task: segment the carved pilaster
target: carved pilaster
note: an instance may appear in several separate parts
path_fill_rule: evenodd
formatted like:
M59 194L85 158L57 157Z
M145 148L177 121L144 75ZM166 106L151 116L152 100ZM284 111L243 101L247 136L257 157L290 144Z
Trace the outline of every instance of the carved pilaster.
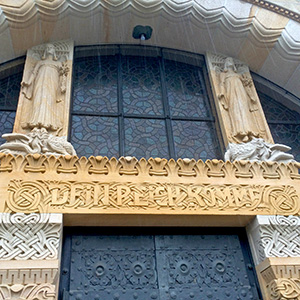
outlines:
M230 57L218 54L207 53L206 57L215 102L223 136L226 145L229 143L238 143L247 142L255 138L261 138L270 143L274 143L257 94L250 73L248 66L241 62Z
M61 136L67 136L68 130L71 87L73 51L73 41L59 41L58 42L50 43L33 47L27 51L27 56L24 71L14 129L14 133L28 133L35 128L44 128L51 134Z
M52 300L57 299L58 280L59 276L60 255L62 231L62 214L28 214L18 213L14 214L6 213L0 213L0 299L17 299L47 299Z
M300 299L300 217L292 216L257 216L255 220L248 226L247 231L251 249L255 263L262 291L264 295L264 299L273 300Z

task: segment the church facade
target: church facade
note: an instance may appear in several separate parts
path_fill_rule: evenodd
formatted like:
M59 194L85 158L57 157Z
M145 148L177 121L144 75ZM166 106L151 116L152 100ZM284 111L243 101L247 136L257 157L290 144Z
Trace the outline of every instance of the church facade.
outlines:
M254 299L275 300L300 299L300 153L299 149L300 133L300 6L298 0L286 2L241 0L227 1L126 0L122 1L2 0L0 14L0 117L2 138L0 148L0 299L169 299Z

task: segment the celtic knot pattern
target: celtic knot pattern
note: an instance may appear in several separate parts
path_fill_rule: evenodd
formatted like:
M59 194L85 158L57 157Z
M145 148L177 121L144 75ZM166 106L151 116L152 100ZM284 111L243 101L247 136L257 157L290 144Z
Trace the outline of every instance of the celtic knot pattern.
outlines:
M9 191L14 191L10 195L7 204L8 207L11 211L16 212L23 211L35 213L38 212L43 212L42 202L49 192L44 185L34 182L27 181L26 183L22 183L16 180L10 185Z
M296 216L257 216L256 220L249 226L247 230L254 258L256 264L258 264L268 257L300 257L300 217Z
M269 226L262 226L261 228L262 246L264 247L265 251L267 257L295 257L300 256L300 217L290 216L287 217L283 216L272 216L269 218L270 224Z
M0 216L0 259L5 260L10 260L14 259L18 260L39 259L57 259L61 233L61 220L57 220L62 216L53 214L31 214L15 213L17 214L2 213Z
M298 202L299 200L297 193L293 187L289 186L280 186L276 187L273 187L269 189L265 192L266 196L266 197L274 208L277 213L282 214L286 214L284 213L289 212L292 214L298 212L299 208Z
M271 296L271 300L296 300L300 299L300 279L296 279L292 278L293 279L284 278L280 278L275 280L274 280L268 285L269 295Z

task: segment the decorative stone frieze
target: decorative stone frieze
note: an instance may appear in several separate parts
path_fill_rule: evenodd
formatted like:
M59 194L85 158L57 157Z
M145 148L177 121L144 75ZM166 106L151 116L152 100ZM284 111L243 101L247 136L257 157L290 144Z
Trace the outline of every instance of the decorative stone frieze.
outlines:
M44 266L44 268L40 268L34 267L29 268L11 269L14 266L6 266L10 269L0 269L0 276L2 285L17 285L26 283L27 284L40 284L50 282L54 283L57 279L58 273L58 269L54 267L50 268L50 266Z
M90 182L74 181L46 181L42 180L32 181L12 180L8 186L8 198L5 209L15 212L20 211L29 212L52 211L67 212L76 209L77 213L102 212L118 212L121 208L124 214L127 211L159 211L167 208L171 211L179 212L218 213L235 211L237 213L254 214L263 212L289 214L299 214L299 197L295 189L291 186L279 185L273 186L248 184L243 186L226 184L191 184L169 183L143 183L96 181ZM284 197L283 201L277 199Z
M57 136L67 136L68 130L72 71L73 49L73 41L59 41L58 42L36 46L28 50L24 71L14 129L14 133L28 133L35 129L45 129L50 134Z
M46 299L52 300L57 299L57 291L59 278L60 254L62 235L62 214L38 214L34 213L30 214L17 213L13 214L7 213L0 213L0 299L6 300L33 299L39 300Z
M267 258L272 257L300 257L300 217L292 216L264 216L259 215L255 219L248 227L247 230L250 244L254 260L256 265L260 264L262 262Z
M263 139L257 138L253 138L250 142L237 144L233 143L229 143L223 159L232 161L237 160L262 161L275 161L281 163L285 163L294 161L294 155L286 153L288 151L292 149L287 146L280 144L274 144L266 143Z
M253 163L245 161L226 162L215 160L199 161L184 159L173 160L159 159L137 159L133 157L110 158L100 157L79 158L75 156L48 157L36 154L24 157L1 154L0 159L0 181L4 200L1 204L0 209L4 212L21 212L28 213L49 212L53 213L58 212L82 214L119 214L126 213L159 214L163 211L169 214L189 214L252 215L263 214L299 215L300 206L299 163L280 164L273 162Z
M207 53L206 57L215 101L225 144L232 143L245 143L250 141L255 138L261 138L270 143L274 143L257 94L250 73L248 66L241 62L230 57L218 54Z

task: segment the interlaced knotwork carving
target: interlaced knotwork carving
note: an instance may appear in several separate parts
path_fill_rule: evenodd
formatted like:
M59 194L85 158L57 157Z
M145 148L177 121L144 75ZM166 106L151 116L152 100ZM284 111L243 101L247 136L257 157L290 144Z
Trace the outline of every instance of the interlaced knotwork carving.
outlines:
M258 216L254 222L248 227L248 235L256 264L260 263L269 257L300 257L300 217L294 216L283 216L279 215L277 216ZM282 195L278 195L277 199L280 203Z
M290 278L280 278L275 280L274 280L268 285L268 289L270 297L271 297L270 300L299 300L300 298L300 279Z
M300 217L290 216L286 217L282 216L271 216L269 220L270 220L270 225L264 226L261 227L261 233L262 245L265 251L267 257L291 257L300 256Z
M5 260L10 260L14 259L18 260L39 259L57 259L61 232L61 226L60 222L55 221L50 214L38 214L34 213L30 214L16 213L17 214L2 213L0 216L0 259Z

